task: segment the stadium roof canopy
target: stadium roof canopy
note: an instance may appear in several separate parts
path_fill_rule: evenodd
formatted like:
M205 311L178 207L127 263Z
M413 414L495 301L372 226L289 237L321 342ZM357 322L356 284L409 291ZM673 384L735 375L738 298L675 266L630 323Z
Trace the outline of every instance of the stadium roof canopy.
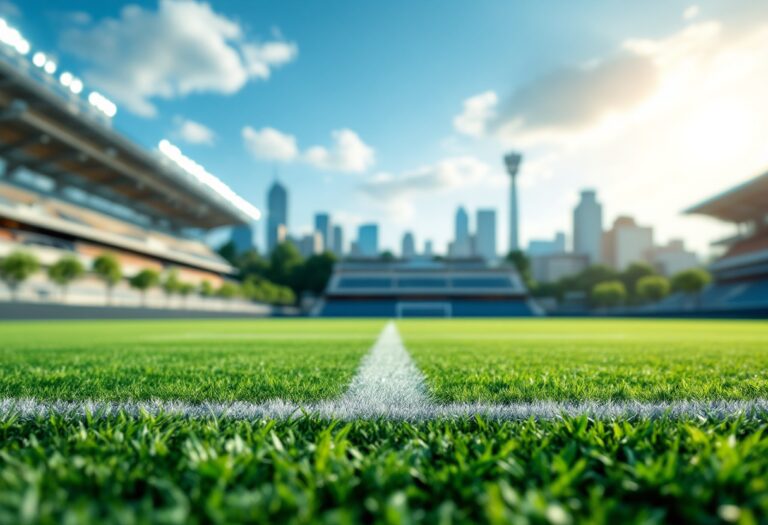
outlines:
M248 223L258 218L258 211L232 192L229 188L206 172L199 176L194 176L169 158L146 150L112 129L107 119L77 97L63 95L54 76L36 78L32 65L25 61L8 61L0 58L0 156L6 160L6 172L22 167L49 177L58 184L75 187L179 228L198 228L207 229L228 225Z
M742 223L762 220L768 211L768 172L743 183L686 210L684 213L708 215L727 222Z

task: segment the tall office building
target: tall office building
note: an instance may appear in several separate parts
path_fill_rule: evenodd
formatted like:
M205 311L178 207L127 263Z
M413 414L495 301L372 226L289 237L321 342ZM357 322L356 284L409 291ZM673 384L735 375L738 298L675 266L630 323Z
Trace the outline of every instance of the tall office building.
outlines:
M604 233L603 248L603 255L605 263L621 272L634 262L641 262L652 263L654 245L653 240L653 228L639 226L632 217L620 216L614 222L613 227Z
M510 193L509 212L510 216L509 233L509 251L515 251L519 250L519 217L517 196L516 179L522 159L522 154L511 152L504 157L504 161L507 172L510 177Z
M334 254L338 257L342 257L344 255L343 228L339 225L334 225L332 231L332 250Z
M297 249L303 258L307 258L322 253L322 235L316 231L309 234L298 237L289 239Z
M478 210L477 212L475 254L489 261L495 261L497 257L496 230L496 214L495 210Z
M401 257L404 259L412 259L416 257L415 239L413 233L407 232L403 235L402 242Z
M267 217L266 226L267 230L266 241L267 254L271 253L281 241L281 231L287 230L288 222L288 193L285 187L276 180L268 190L267 203Z
M232 228L230 240L235 246L237 252L242 253L254 249L253 231L251 225L244 224L242 225L238 225Z
M379 254L378 239L378 224L365 224L358 227L357 249L360 256L365 257L377 257Z
M332 227L329 214L324 212L315 213L314 220L314 230L320 234L322 239L321 243L322 243L321 251L330 251L332 248Z
M528 244L527 254L531 257L565 253L566 249L565 234L562 232L556 232L555 236L552 240L536 239L531 239Z
M452 249L450 255L453 257L461 258L470 257L472 254L472 250L471 239L469 229L469 218L467 212L463 207L459 207L456 212L455 219L455 235L453 244L451 245Z
M433 244L431 240L426 240L424 246L424 256L425 258L429 258L433 257Z
M602 238L603 232L602 205L597 200L595 190L583 190L581 194L581 198L573 213L573 253L587 255L589 264L599 264L602 259Z

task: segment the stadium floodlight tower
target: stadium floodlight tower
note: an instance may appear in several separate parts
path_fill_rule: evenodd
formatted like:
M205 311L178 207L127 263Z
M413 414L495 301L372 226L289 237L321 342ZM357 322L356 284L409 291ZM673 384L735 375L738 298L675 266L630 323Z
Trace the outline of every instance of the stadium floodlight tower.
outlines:
M507 171L511 178L509 212L510 216L509 247L509 252L519 250L518 226L518 211L517 200L516 179L522 159L522 155L515 152L511 152L504 156L504 160Z

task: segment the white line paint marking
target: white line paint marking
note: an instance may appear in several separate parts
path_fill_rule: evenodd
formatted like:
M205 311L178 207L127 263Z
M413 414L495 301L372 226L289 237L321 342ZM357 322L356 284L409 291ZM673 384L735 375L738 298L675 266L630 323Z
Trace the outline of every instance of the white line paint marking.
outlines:
M384 419L408 421L419 421L437 419L465 419L478 416L490 420L552 420L567 417L586 416L597 419L675 418L680 419L696 418L717 419L739 416L768 420L768 399L721 401L680 401L649 403L627 401L619 402L603 401L573 402L537 401L507 404L462 403L454 404L396 405L380 410L368 406L334 402L300 405L295 403L276 400L261 403L241 402L220 403L216 402L194 403L161 400L108 402L100 401L45 401L7 398L0 400L0 419L15 417L26 419L57 415L76 418L87 416L106 417L121 414L137 417L143 414L177 416L196 418L212 417L253 420L260 419L289 419L306 415L326 419L354 420L358 419Z
M193 418L220 417L239 419L292 418L308 415L321 418L346 420L379 418L412 421L481 417L494 420L522 420L527 419L548 420L585 415L589 417L604 419L670 417L719 419L740 415L768 420L768 399L738 400L648 402L628 401L593 401L575 402L537 401L501 404L473 402L469 403L436 404L429 399L423 376L405 348L394 323L389 321L370 351L364 358L346 393L340 399L305 404L276 400L259 403L245 402L214 402L194 403L158 400L144 401L42 401L25 398L8 398L0 400L0 420L15 416L25 419L55 415L70 417L83 417L89 414L99 417L113 416L120 413L136 417L143 414L180 416Z

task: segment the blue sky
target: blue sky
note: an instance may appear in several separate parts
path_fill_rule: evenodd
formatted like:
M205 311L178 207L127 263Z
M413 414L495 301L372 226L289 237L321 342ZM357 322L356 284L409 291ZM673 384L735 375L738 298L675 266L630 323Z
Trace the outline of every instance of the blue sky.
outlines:
M471 211L490 206L499 211L499 249L506 249L506 193L500 155L511 147L525 154L521 183L522 241L563 230L570 235L572 206L581 187L595 187L605 205L606 223L623 212L657 228L657 241L682 236L701 253L725 229L706 220L679 216L682 208L768 168L768 67L768 3L750 1L708 2L531 2L434 0L373 2L217 1L208 3L176 0L133 2L16 0L0 2L0 9L36 48L54 54L61 65L119 104L114 126L149 149L166 137L261 209L275 170L290 190L290 228L295 234L310 228L314 211L328 211L344 225L348 239L359 222L380 222L384 247L398 248L402 232L413 229L420 246L430 237L440 251L451 236L454 209L461 203ZM257 241L264 240L264 224L257 224Z

